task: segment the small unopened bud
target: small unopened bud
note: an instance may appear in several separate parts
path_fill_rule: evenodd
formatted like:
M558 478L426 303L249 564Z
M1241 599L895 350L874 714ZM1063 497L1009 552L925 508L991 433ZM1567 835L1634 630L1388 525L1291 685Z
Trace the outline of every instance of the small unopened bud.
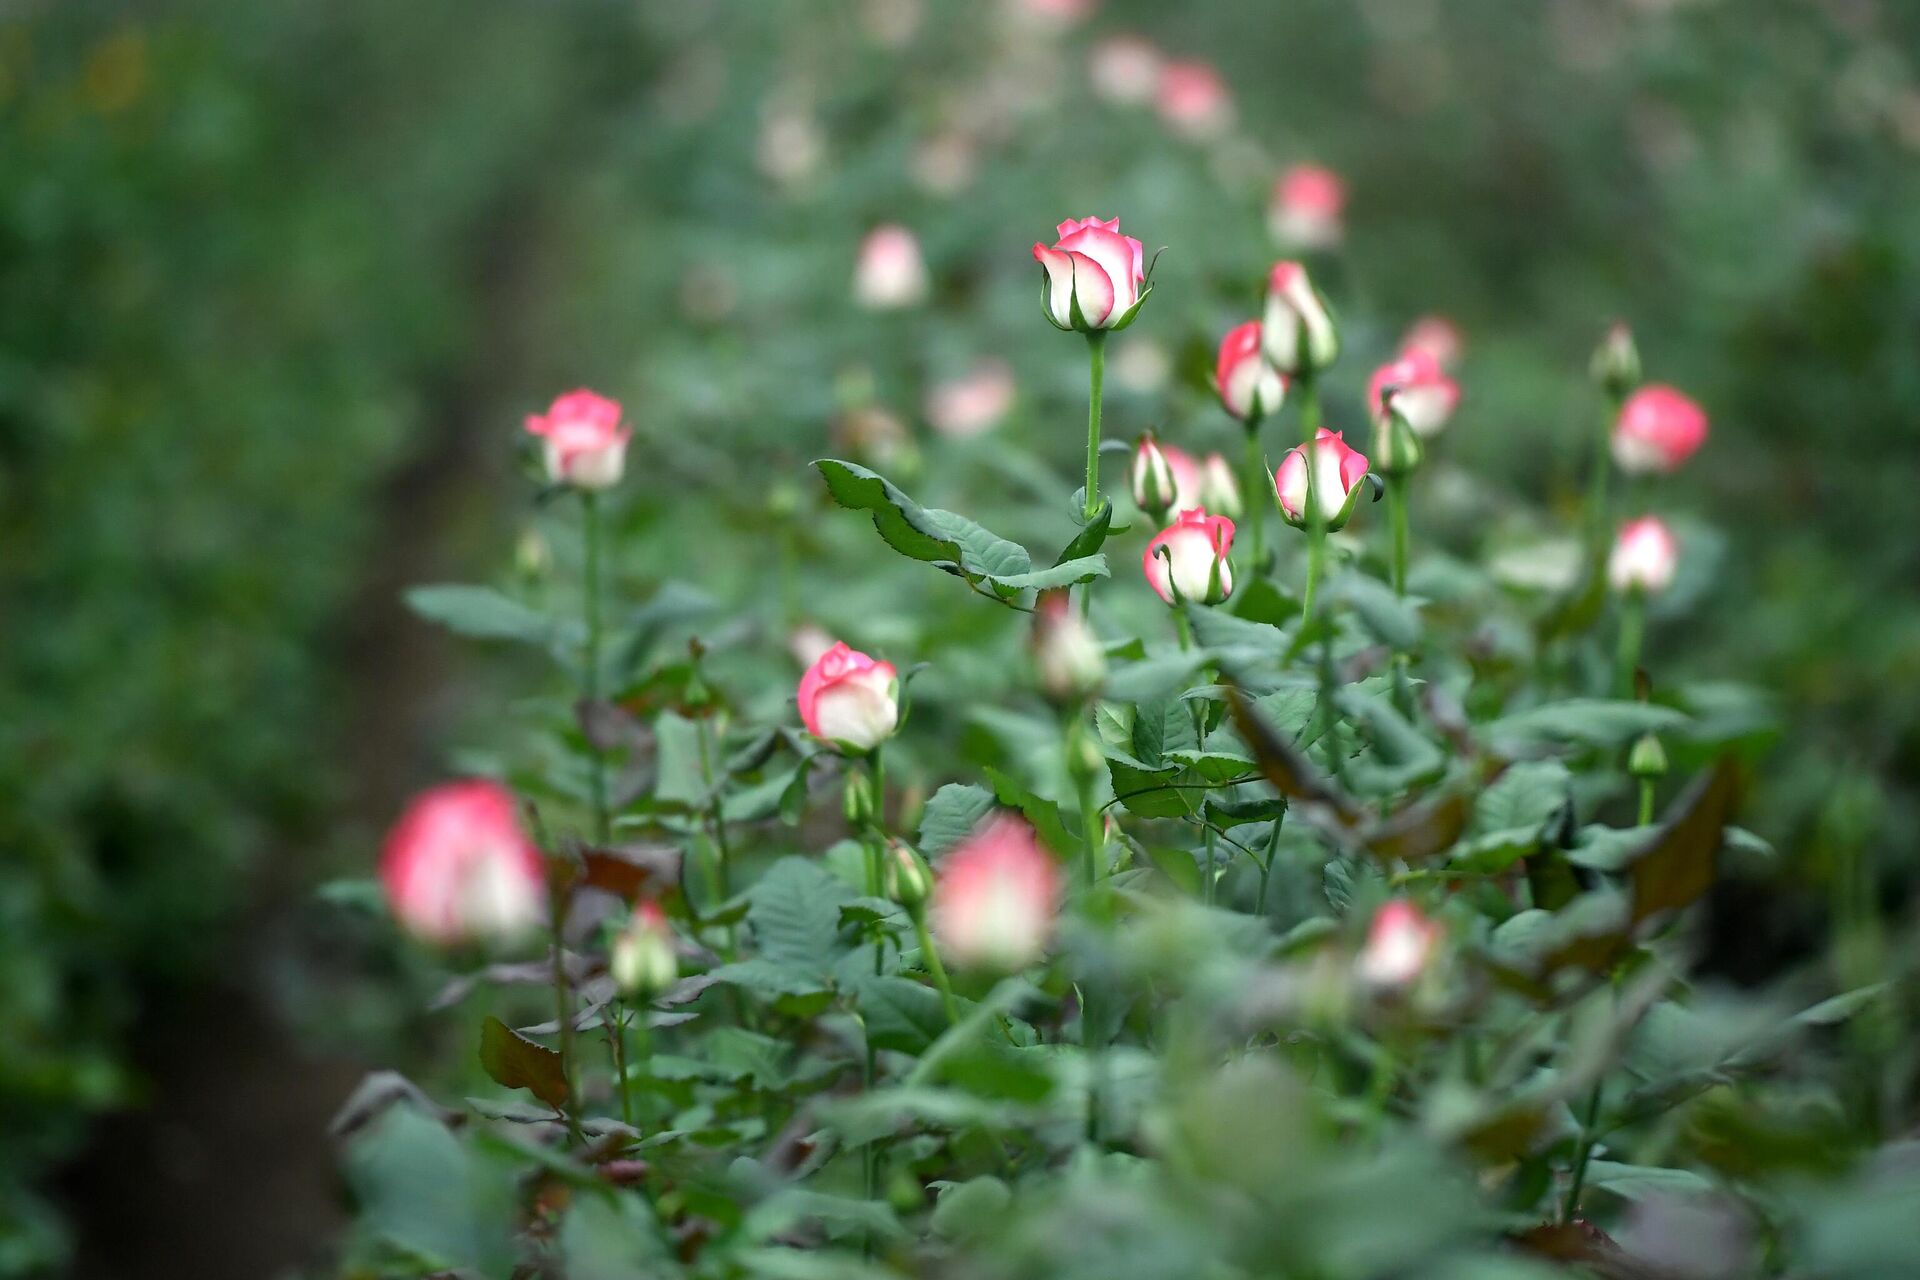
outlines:
M678 963L671 926L657 903L646 901L637 907L630 921L615 938L611 947L609 964L611 977L624 996L644 1001L652 999L674 984L678 977Z
M877 811L873 785L863 769L853 769L847 775L843 797L843 811L849 825L857 829L863 829L872 824Z
M1240 486L1232 466L1221 453L1208 454L1202 464L1201 493L1201 505L1211 512L1237 520L1242 517L1244 509Z
M918 852L902 841L889 841L885 866L885 884L887 896L916 915L932 893L933 875L929 866Z
M1637 779L1656 779L1662 777L1669 771L1669 761L1659 736L1649 732L1638 738L1631 747L1628 759L1628 772Z
M1374 469L1387 476L1409 475L1418 468L1424 458L1424 446L1419 436L1399 408L1397 388L1388 388L1384 394L1385 412L1376 418L1371 464Z
M1610 397L1621 399L1639 384L1641 377L1640 359L1631 329L1625 323L1615 323L1595 351L1590 362L1590 372L1593 379Z
M1142 434L1137 444L1130 475L1131 496L1136 506L1158 520L1173 507L1180 496L1178 483L1171 462L1152 432Z
M1079 613L1072 608L1066 590L1044 592L1036 604L1032 640L1035 669L1042 691L1056 702L1071 703L1096 692L1104 680L1106 672L1105 654L1097 637Z

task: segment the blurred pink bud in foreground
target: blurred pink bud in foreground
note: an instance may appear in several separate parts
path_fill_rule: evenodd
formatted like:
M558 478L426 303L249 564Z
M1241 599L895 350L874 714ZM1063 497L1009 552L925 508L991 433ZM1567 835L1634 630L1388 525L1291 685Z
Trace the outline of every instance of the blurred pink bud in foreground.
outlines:
M473 780L442 785L416 797L387 836L378 873L394 917L413 934L438 944L510 938L539 923L545 914L545 875L542 857L521 827L512 796L495 781Z
M1344 238L1343 211L1346 198L1345 183L1331 170L1315 164L1298 164L1285 171L1276 181L1268 209L1268 229L1282 245L1292 250L1319 251L1337 246Z
M1015 394L1014 380L1008 365L1003 360L987 359L978 362L964 375L937 383L928 391L924 410L927 420L939 434L950 439L967 439L983 434L998 425L1012 406Z
M1443 930L1410 901L1395 898L1381 907L1370 925L1366 942L1356 962L1356 973L1363 982L1376 987L1404 987L1419 977L1426 969L1441 941Z
M1708 434L1708 417L1697 403L1671 386L1652 383L1634 392L1622 407L1612 434L1612 453L1622 469L1631 473L1673 472L1704 444Z
M632 432L621 424L621 405L589 390L577 390L556 398L546 415L529 415L524 422L528 432L542 439L547 475L552 482L585 490L603 490L617 484L623 475L625 451Z
M931 930L942 952L957 965L1011 972L1034 962L1043 955L1052 926L1059 887L1059 873L1052 855L1039 844L1031 826L1014 815L1003 813L990 818L943 859L931 900Z
M892 735L897 727L899 682L893 665L878 661L840 642L832 646L803 674L796 698L803 723L812 736L855 752L866 752Z
M1105 652L1094 632L1071 602L1067 590L1043 592L1036 603L1032 641L1035 667L1041 689L1054 700L1069 703L1097 691L1106 674Z
M1656 517L1648 516L1630 522L1621 529L1608 559L1608 579L1614 590L1623 593L1638 591L1648 594L1660 593L1670 586L1678 566L1678 544L1667 525Z
M1177 133L1192 140L1203 141L1220 137L1230 129L1234 121L1233 103L1225 81L1211 64L1200 60L1172 60L1162 66L1156 93L1156 107L1163 121Z
M874 310L898 309L913 306L925 300L929 286L928 274L918 239L910 230L897 224L883 224L870 231L860 245L854 277L854 297L861 306Z

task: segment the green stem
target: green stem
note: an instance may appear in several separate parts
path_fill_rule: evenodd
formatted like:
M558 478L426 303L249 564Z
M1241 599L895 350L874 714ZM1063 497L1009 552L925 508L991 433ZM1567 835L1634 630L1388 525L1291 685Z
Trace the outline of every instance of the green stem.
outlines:
M580 1099L577 1079L573 1004L565 970L564 928L567 910L567 896L556 880L550 889L549 904L552 937L551 956L551 980L554 991L557 1024L560 1041L561 1064L566 1083L566 1103L564 1111L570 1145L578 1147L584 1142L579 1120Z
M1083 867L1086 884L1090 887L1099 881L1104 841L1104 821L1097 802L1094 773L1083 767L1082 755L1086 748L1087 723L1085 714L1077 709L1070 711L1067 735L1068 771L1075 785L1083 829Z
M1409 554L1409 525L1406 474L1397 472L1385 477L1386 496L1392 535L1391 556L1391 580L1396 596L1404 598Z
M944 1010L951 1026L957 1026L962 1018L947 972L927 928L924 907L916 907L910 913L918 946L929 973L941 995Z
M603 1024L606 1030L614 1071L614 1077L623 1125L633 1128L632 1107L628 1085L625 1046L627 1012L623 1004L617 999L609 1004Z
M1175 605L1173 612L1173 616L1181 650L1186 651L1192 647L1192 637L1190 624L1185 609L1184 601Z
M1639 783L1639 796L1638 825L1643 826L1649 825L1653 820L1655 801L1655 786L1653 778L1640 778Z
M1596 1081L1589 1095L1582 1124L1581 1135L1572 1170L1572 1178L1561 1208L1562 1224L1571 1222L1577 1210L1594 1147L1598 1116L1602 1095L1601 1082Z
M1214 830L1210 824L1205 831L1204 847L1205 865L1203 869L1203 901L1210 906L1214 904L1216 891L1216 847Z
M1083 511L1084 519L1090 522L1099 511L1100 503L1098 489L1102 399L1107 330L1097 329L1086 333L1089 356L1089 387L1088 443Z
M601 527L598 494L590 490L582 490L584 554L584 616L586 639L582 684L587 710L585 718L590 729L596 720L599 695L600 657L602 630ZM596 842L604 846L610 840L610 820L604 752L590 730L587 744L590 755L590 791Z
M1316 590L1323 567L1326 530L1319 500L1314 445L1322 420L1316 380L1311 373L1303 373L1298 380L1303 459L1306 464L1307 492L1307 533L1309 540L1309 555L1307 581L1302 606L1303 622L1313 620Z
M1639 666L1644 630L1644 595L1638 588L1627 591L1622 603L1619 644L1615 675L1615 689L1617 696L1626 697L1632 695L1635 672Z
M1284 818L1283 812L1273 823L1267 847L1265 860L1260 865L1260 873L1255 915L1263 921L1266 917L1266 903L1269 881Z
M1622 404L1620 396L1610 394L1607 398L1607 411L1601 422L1596 438L1588 503L1589 534L1590 550L1596 558L1604 553L1611 524L1611 513L1609 507L1609 486L1613 463L1611 452L1611 433Z
M1263 539L1265 504L1272 498L1272 485L1266 473L1259 438L1260 416L1254 415L1246 420L1246 434L1243 505L1250 535L1252 573L1256 576L1260 573L1263 559Z

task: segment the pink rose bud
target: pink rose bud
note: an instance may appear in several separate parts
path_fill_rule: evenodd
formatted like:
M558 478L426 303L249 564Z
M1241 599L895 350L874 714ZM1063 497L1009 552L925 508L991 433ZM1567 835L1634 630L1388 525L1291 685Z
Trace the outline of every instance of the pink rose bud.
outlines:
M981 360L965 375L935 384L928 393L925 405L926 417L937 433L949 439L969 439L985 433L997 426L1012 406L1015 390L1012 373L1003 360Z
M1249 321L1232 329L1222 341L1216 362L1215 382L1224 406L1231 415L1245 422L1276 414L1284 400L1286 384L1281 374L1266 358L1262 350L1261 325L1259 321Z
M1404 356L1419 352L1431 358L1444 370L1450 370L1458 364L1464 349L1464 341L1458 327L1447 317L1435 314L1424 316L1414 322L1403 337L1400 346L1400 354Z
M1175 522L1152 538L1143 557L1143 569L1151 586L1168 605L1182 600L1211 605L1226 599L1233 590L1233 575L1229 558L1235 530L1233 520L1195 508L1182 511Z
M929 285L928 274L918 239L909 229L896 224L884 224L873 229L861 243L857 258L853 288L855 299L861 306L873 310L887 310L911 307L925 300Z
M1276 264L1270 271L1262 329L1263 348L1269 361L1282 373L1290 376L1315 373L1330 366L1339 353L1339 337L1327 302L1312 284L1304 267L1299 262L1285 261Z
M1059 223L1058 239L1052 249L1036 242L1032 253L1045 269L1044 309L1055 327L1085 332L1120 329L1131 323L1148 291L1142 242L1120 232L1118 218L1105 221L1092 217Z
M1650 384L1633 393L1622 407L1612 434L1612 452L1621 469L1632 473L1673 472L1704 444L1708 434L1708 420L1703 410L1692 399L1668 385Z
M1136 506L1143 512L1159 517L1168 511L1199 504L1203 478L1199 467L1190 456L1178 448L1160 441L1150 432L1145 432L1137 443L1130 473L1130 493Z
M957 965L1010 972L1031 964L1043 955L1052 926L1059 887L1059 873L1053 857L1037 841L1030 825L1009 813L1002 813L990 818L947 855L939 870L931 901L931 930L941 951Z
M1233 467L1222 454L1215 452L1207 455L1202 464L1201 505L1214 512L1236 520L1242 516L1243 505L1239 482Z
M1157 110L1162 120L1175 132L1196 142L1218 138L1230 130L1234 122L1234 108L1226 83L1211 64L1198 60L1174 60L1163 64L1155 97Z
M1461 393L1458 384L1444 372L1439 362L1426 351L1413 350L1378 368L1368 383L1368 404L1376 422L1384 418L1386 411L1385 392L1397 387L1393 405L1412 429L1424 438L1434 436L1444 427L1458 405Z
M1345 444L1342 434L1320 429L1314 443L1314 469L1310 485L1304 444L1289 451L1275 474L1276 496L1286 522L1302 528L1310 523L1309 502L1310 487L1320 509L1325 512L1324 523L1328 530L1340 530L1350 517L1370 464L1365 456Z
M588 390L577 390L556 398L546 415L529 415L525 421L527 431L543 439L546 468L551 482L586 490L602 490L617 484L623 475L625 451L632 432L621 424L621 405Z
M1071 603L1066 590L1042 592L1035 609L1032 638L1035 667L1041 689L1053 700L1064 703L1078 701L1098 690L1106 675L1105 651L1089 625Z
M897 728L899 684L894 666L879 662L839 641L826 651L802 676L796 697L804 726L815 737L855 753L867 752L893 734Z
M439 944L512 937L540 923L545 913L546 886L543 859L520 825L512 795L496 782L475 780L442 785L416 797L387 836L378 873L394 917L414 935Z
M1089 58L1089 78L1095 94L1105 100L1118 105L1140 105L1153 101L1159 85L1163 59L1158 49L1145 39L1130 35L1116 35L1102 40L1094 46Z
M1678 558L1677 541L1665 523L1656 517L1648 516L1629 522L1620 531L1608 560L1608 579L1614 590L1623 594L1633 592L1658 594L1670 586L1677 568Z
M1382 906L1371 923L1365 945L1357 960L1356 971L1361 981L1376 987L1397 988L1409 985L1426 970L1443 936L1442 928L1406 899L1395 899Z
M672 928L660 906L651 900L640 902L626 926L615 937L610 947L609 972L622 995L644 1001L649 1000L670 988L678 979L678 959Z
M1269 230L1281 244L1294 250L1317 251L1336 247L1344 237L1342 215L1346 198L1345 185L1338 175L1324 167L1312 164L1299 164L1288 169L1276 181L1268 211Z

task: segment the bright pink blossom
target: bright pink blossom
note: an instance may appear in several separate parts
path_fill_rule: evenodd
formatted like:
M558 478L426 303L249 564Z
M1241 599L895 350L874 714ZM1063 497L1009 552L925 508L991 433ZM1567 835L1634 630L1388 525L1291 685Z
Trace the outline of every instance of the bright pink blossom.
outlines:
M1046 300L1050 316L1059 327L1091 330L1117 328L1131 321L1146 282L1144 248L1141 241L1121 233L1118 218L1105 220L1089 217L1057 224L1058 239L1052 248L1036 243L1032 254L1045 268L1047 281ZM1073 314L1076 304L1080 319L1076 326Z
M1363 982L1380 987L1405 987L1425 971L1443 936L1443 929L1410 901L1396 898L1383 905L1372 920L1365 945L1358 958L1356 970Z
M820 656L803 675L797 690L798 707L805 727L813 736L857 752L867 751L894 733L898 723L898 678L894 667L838 642Z
M1345 444L1342 434L1323 429L1318 432L1313 447L1314 470L1311 479L1312 495L1330 530L1342 527L1352 512L1363 478L1369 469L1368 458ZM1290 449L1275 474L1275 492L1284 517L1294 525L1306 525L1309 520L1309 482L1305 445Z
M1677 541L1667 525L1657 517L1649 516L1629 522L1620 530L1608 561L1609 584L1617 591L1624 593L1635 591L1654 594L1664 591L1671 583L1677 569L1679 550Z
M1235 531L1234 521L1224 516L1210 515L1202 508L1182 510L1175 521L1152 538L1143 556L1143 571L1154 591L1168 604L1175 604L1177 598L1200 604L1216 604L1232 593L1233 577L1229 558Z
M1156 93L1156 107L1163 121L1178 133L1195 140L1206 140L1219 137L1232 127L1234 116L1233 102L1226 83L1215 67L1203 60L1170 60L1162 66Z
M1460 388L1429 352L1418 348L1407 350L1394 360L1378 368L1369 380L1368 405L1377 422L1386 413L1385 394L1389 388L1396 388L1393 405L1415 432L1424 437L1431 437L1442 429L1453 413L1460 399Z
M1678 468L1704 444L1708 434L1708 417L1695 401L1670 386L1651 383L1634 392L1622 407L1612 434L1612 453L1622 469L1633 473L1670 472Z
M545 910L545 876L542 856L522 829L511 793L493 781L471 780L442 785L416 797L389 833L380 858L379 877L394 917L414 935L441 944L512 936L540 922Z
M619 482L624 470L624 456L632 431L622 425L620 404L588 390L577 390L556 398L546 415L529 415L525 421L526 430L543 440L546 466L550 481L587 490L606 489Z
M1215 382L1224 406L1234 417L1244 420L1257 416L1263 417L1276 413L1284 400L1286 385L1284 377L1266 358L1262 349L1261 323L1256 319L1234 327L1222 340L1216 361Z
M957 965L1011 972L1032 963L1043 955L1054 920L1060 878L1054 857L1038 843L1031 825L1007 812L990 818L945 857L940 867L931 900L930 925L941 951Z

